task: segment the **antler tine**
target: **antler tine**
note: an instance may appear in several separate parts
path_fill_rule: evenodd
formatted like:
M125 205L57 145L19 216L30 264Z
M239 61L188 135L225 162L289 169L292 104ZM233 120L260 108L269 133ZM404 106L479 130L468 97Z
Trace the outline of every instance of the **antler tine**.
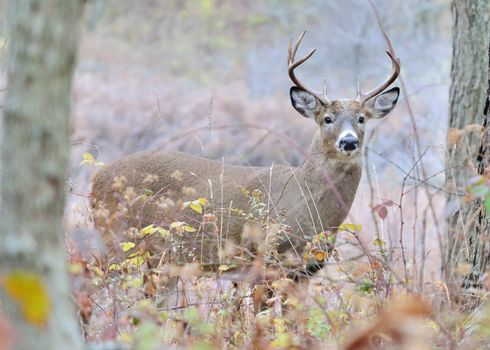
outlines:
M315 52L316 48L312 50L302 58L295 62L295 57L300 44L307 30L304 30L293 45L291 39L288 47L288 73L293 83L298 87L313 94L321 103L325 105L330 102L326 94L326 89L323 90L323 95L313 90L306 87L296 76L294 70L299 66L309 59Z
M292 60L294 60L294 58L297 52L297 50L306 33L306 30L304 30L300 35L295 43L293 47L292 56ZM291 40L292 42L292 39Z
M356 90L356 95L357 100L360 100L361 98L362 92L361 94L360 79L359 74L357 75Z
M390 39L388 35L384 29L377 9L373 1L369 0L370 4L372 8L383 36L388 48L386 52L390 58L392 63L392 70L390 76L381 84L372 90L366 93L367 94L362 94L360 88L359 80L358 79L357 95L357 99L363 104L370 99L378 95L395 81L400 74L401 64L400 60L396 56L393 46Z
M364 94L361 93L359 83L358 84L357 95L357 99L363 104L370 99L378 95L394 82L397 78L400 72L400 61L390 52L387 49L386 52L390 58L392 62L392 69L391 73L385 81L381 84L375 88L368 92Z
M323 89L322 90L323 96L325 100L329 100L327 93L327 81L328 80L324 79Z

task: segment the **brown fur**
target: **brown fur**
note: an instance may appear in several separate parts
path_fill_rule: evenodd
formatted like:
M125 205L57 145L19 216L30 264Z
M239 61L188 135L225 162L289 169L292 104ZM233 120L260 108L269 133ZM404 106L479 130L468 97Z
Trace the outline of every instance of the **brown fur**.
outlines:
M362 114L367 119L377 116L372 103L363 107L358 101L332 101L328 106L317 103L314 110L314 117L319 129L313 138L309 154L302 165L296 168L285 165L274 165L270 167L250 167L236 166L175 152L159 151L138 153L124 158L104 167L94 176L92 202L94 210L95 225L101 230L106 242L110 244L130 227L141 228L151 224L166 227L176 219L200 227L196 233L184 233L186 250L184 260L216 261L218 255L215 236L219 235L239 248L242 243L243 223L248 220L234 208L247 213L251 211L250 196L245 195L242 187L250 191L260 190L262 202L266 203L271 222L281 222L290 229L282 230L277 240L277 251L282 254L292 250L297 257L302 257L305 246L315 234L328 230L335 232L347 215L353 201L361 176L361 151L365 125L357 121ZM218 220L213 234L209 235L205 244L202 238L207 232L199 224L201 217L190 210L179 211L179 206L157 206L158 200L170 199L176 204L180 198L187 202L200 197L207 198L209 207L215 210ZM338 136L346 126L356 131L359 141L359 150L349 155L339 152L334 143ZM325 126L324 119L328 115L334 120L330 127ZM140 196L147 191L148 196Z

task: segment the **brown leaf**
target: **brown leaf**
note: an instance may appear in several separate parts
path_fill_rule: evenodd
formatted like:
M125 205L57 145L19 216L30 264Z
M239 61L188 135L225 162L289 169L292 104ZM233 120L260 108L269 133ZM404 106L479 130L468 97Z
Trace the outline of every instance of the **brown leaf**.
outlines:
M383 205L387 207L393 206L396 204L393 201L388 199L389 200L385 200L382 202L382 206Z
M152 298L156 296L157 292L157 290L158 278L156 274L152 272L146 272L143 277L144 291L144 295L147 297Z
M473 269L472 265L466 262L463 262L458 264L455 270L456 274L462 277L465 276L469 275L472 271Z
M462 137L464 133L465 132L461 130L456 128L452 128L448 130L447 137L447 141L448 145L457 145Z
M385 205L381 204L378 204L373 207L373 211L383 220L387 217L388 213L387 208Z
M83 323L88 325L92 311L92 302L89 297L89 295L85 292L76 292L74 296L75 298L76 303L79 309L79 313Z
M482 132L483 130L483 125L479 124L469 124L464 127L464 131L468 133L475 132Z
M402 347L406 342L410 341L410 334L407 334L408 330L414 327L413 321L419 318L428 317L432 316L432 309L430 304L417 295L410 295L404 298L393 300L387 305L382 313L363 331L359 333L349 342L345 348L347 350L358 350L370 348L372 344L372 340L375 336L382 335L388 336L393 344ZM411 327L406 327L408 323Z
M210 223L214 223L214 225L217 221L217 217L213 214L204 214L202 217L202 222L203 224Z

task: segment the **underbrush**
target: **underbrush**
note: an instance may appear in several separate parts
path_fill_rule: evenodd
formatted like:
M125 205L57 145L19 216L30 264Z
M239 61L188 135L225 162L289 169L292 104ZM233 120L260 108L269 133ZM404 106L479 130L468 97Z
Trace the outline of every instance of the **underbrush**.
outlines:
M384 236L377 233L368 241L369 234L359 222L345 223L339 227L315 233L301 254L278 254L276 238L288 233L281 220L270 218L260 190L242 189L243 195L248 198L249 207L247 211L231 208L216 208L201 194L187 188L172 197L150 191L139 193L125 186L124 178L116 178L113 187L119 192L118 223L134 210L136 202L152 203L163 211L173 211L175 220L168 217L145 227L111 226L116 218L103 210L95 211L96 219L106 224L112 240L105 249L95 249L91 244L69 239L70 262L69 267L80 321L87 341L117 341L133 349L157 349L170 347L200 349L242 348L247 349L304 349L317 348L348 349L383 348L416 349L482 349L490 343L490 314L485 303L488 291L466 290L482 299L483 305L470 314L462 312L451 296L444 282L436 278L424 280L420 278L416 255L404 246L403 235L398 243L385 239L396 226L384 228ZM389 212L397 212L403 220L402 203L384 199L367 209L379 220L385 220ZM227 240L226 222L231 217L241 217L245 222L240 246ZM85 216L79 226L91 226L91 217ZM459 266L461 279L469 273L467 266ZM85 163L99 165L92 157L86 156ZM312 273L311 266L322 267L320 271Z

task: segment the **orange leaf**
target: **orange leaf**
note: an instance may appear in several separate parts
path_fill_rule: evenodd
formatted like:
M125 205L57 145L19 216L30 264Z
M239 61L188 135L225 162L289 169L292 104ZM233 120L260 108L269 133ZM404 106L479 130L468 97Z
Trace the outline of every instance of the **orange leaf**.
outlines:
M318 262L323 262L325 259L327 255L325 252L321 251L317 251L315 254L315 260Z
M463 135L463 131L459 129L453 128L452 128L448 130L447 137L447 141L448 145L454 145L458 144Z

